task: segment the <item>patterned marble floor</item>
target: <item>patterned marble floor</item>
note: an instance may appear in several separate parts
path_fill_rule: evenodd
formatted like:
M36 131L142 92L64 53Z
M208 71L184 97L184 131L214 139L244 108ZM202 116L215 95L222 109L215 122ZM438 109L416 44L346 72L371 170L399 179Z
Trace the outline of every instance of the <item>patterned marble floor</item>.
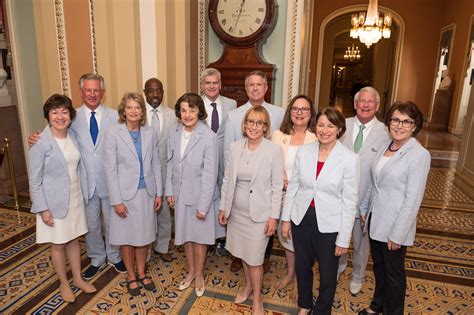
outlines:
M35 244L35 216L28 213L29 201L22 195L20 211L11 210L8 198L0 198L0 314L212 314L250 314L251 300L238 306L232 302L244 279L242 272L233 273L229 271L230 257L209 256L206 265L206 294L198 299L191 288L181 292L176 288L184 273L184 254L181 248L172 247L171 252L177 259L171 263L165 263L153 254L147 269L159 287L153 292L145 292L140 296L134 298L126 293L124 276L118 274L109 266L102 270L91 282L100 290L95 294L86 294L75 288L76 302L71 304L63 302L58 291L58 280L51 265L48 246ZM438 135L427 134L420 139L432 152L433 161L423 202L418 218L417 234L414 246L408 249L406 264L408 279L406 305L406 311L415 314L474 314L474 201L465 188L455 184L455 171L442 161L451 161L457 158L458 140L449 136L445 139ZM264 276L263 292L266 314L296 314L297 307L293 300L292 288L278 290L274 288L275 281L284 275L285 263L281 247L275 242L271 271ZM354 296L349 293L350 267L340 278L333 307L333 314L353 314L365 307L370 301L374 288L374 278L370 260L365 283L360 293ZM81 239L83 267L86 268L89 262ZM314 283L314 292L317 296L318 278ZM447 145L451 151L441 151L442 145Z

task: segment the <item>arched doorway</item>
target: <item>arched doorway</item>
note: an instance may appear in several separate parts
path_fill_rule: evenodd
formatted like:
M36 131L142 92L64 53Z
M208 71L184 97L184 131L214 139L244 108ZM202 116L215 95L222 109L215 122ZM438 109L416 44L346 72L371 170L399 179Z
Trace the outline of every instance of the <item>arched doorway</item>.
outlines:
M351 101L351 87L357 83L365 83L373 86L381 93L381 106L378 114L382 116L385 111L394 100L397 88L401 47L405 27L402 19L397 13L387 7L379 7L379 12L391 12L393 17L392 32L390 39L382 39L368 49L359 40L355 40L349 37L351 15L367 10L367 6L359 5L346 7L331 13L323 21L320 28L319 45L312 46L318 56L317 64L315 93L314 98L318 106L337 105L346 115L350 115ZM348 46L352 47L352 43L361 50L361 59L357 61L343 60L344 52ZM337 72L344 72L342 82L337 83L341 74Z

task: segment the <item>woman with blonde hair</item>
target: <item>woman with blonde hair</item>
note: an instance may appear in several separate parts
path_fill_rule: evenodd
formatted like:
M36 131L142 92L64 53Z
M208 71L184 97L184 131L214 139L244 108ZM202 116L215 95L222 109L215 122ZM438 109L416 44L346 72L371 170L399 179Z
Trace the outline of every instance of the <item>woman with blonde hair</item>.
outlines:
M156 133L146 123L146 108L142 95L135 93L125 93L118 108L119 124L107 130L103 155L104 159L104 167L110 202L114 209L110 219L110 243L120 246L121 255L127 270L127 290L130 295L135 296L140 295L140 285L146 290L151 291L155 290L156 286L150 277L146 275L145 269L148 247L156 238L156 213L162 205L162 187L161 168L158 149L158 139Z
M252 106L244 115L241 125L244 138L231 144L222 187L219 220L222 225L227 224L227 240L226 249L235 257L242 259L245 275L245 285L237 295L234 303L244 303L253 290L253 297L252 314L264 314L261 292L264 256L269 237L275 233L280 213L283 184L283 175L284 169L282 148L267 139L271 129L269 115L266 109L261 106Z

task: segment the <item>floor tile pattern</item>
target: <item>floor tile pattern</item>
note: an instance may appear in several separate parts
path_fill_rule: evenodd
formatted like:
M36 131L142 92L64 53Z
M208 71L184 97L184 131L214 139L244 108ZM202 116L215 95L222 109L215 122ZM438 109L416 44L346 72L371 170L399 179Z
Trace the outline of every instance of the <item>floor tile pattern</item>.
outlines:
M119 275L109 265L90 281L100 290L95 294L86 294L75 288L76 302L72 304L65 303L59 296L58 281L50 262L48 246L35 244L35 215L28 213L29 201L26 194L21 194L22 209L18 212L8 208L9 198L0 198L0 314L236 314L251 314L251 300L241 305L234 304L233 300L244 280L243 272L231 273L229 269L231 257L209 256L206 265L206 294L201 298L197 298L192 287L180 292L176 286L183 279L185 261L182 247L172 247L171 252L178 259L166 264L153 254L147 269L158 287L153 293L142 290L141 296L132 297L126 293L124 275ZM460 141L459 137L422 130L418 138L423 145L429 149L432 155L432 165L422 206L418 216L417 233L414 245L408 249L406 262L407 276L406 311L411 314L474 314L474 201L466 193L466 187L458 187L454 180L456 175L453 167L457 159ZM266 314L296 314L297 307L293 299L293 287L277 290L273 286L285 273L285 259L280 245L275 241L271 272L265 275L262 291ZM370 258L365 282L361 292L354 296L349 291L351 260L346 271L340 277L333 306L333 314L353 314L366 307L370 302L375 286ZM83 239L81 239L81 250L84 270L88 265L89 261L85 254ZM317 297L318 276L315 272L314 293ZM353 254L350 248L349 257Z

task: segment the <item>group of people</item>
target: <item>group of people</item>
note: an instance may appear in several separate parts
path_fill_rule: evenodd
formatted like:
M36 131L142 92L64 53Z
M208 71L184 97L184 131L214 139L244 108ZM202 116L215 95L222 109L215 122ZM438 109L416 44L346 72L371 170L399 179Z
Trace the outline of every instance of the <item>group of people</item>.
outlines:
M362 287L370 248L372 255L376 285L372 302L361 314L403 314L406 285L404 261L407 247L413 244L416 227L416 217L423 195L430 164L430 155L414 137L423 127L423 116L417 106L410 102L393 104L382 123L375 117L380 103L379 93L373 87L364 87L354 97L355 117L345 119L341 113L332 107L322 108L316 113L312 100L304 95L295 96L285 109L265 102L268 87L265 74L259 71L251 72L244 81L249 102L237 108L235 101L220 95L221 81L219 70L208 68L201 75L202 96L187 92L177 100L173 110L162 104L164 85L156 78L147 80L143 91L145 99L138 93L125 93L116 112L100 104L105 91L104 79L98 74L85 74L79 79L83 105L76 111L67 96L55 94L48 99L43 108L48 124L42 133L30 136L29 171L32 212L37 213L37 243L51 243L53 265L60 280L60 293L65 301L73 302L75 298L66 275L64 248L71 266L74 285L86 292L95 292L95 288L83 279L92 279L103 267L106 260L119 272L127 273L127 292L134 297L143 289L153 291L157 287L145 269L153 241L155 250L165 262L173 259L168 251L172 227L169 206L174 208L174 242L185 249L187 273L177 285L180 291L189 288L194 281L195 294L199 297L205 293L204 268L209 245L216 245L216 254L223 255L226 249L234 258L231 268L236 271L243 267L245 280L235 298L235 303L244 303L252 293L252 313L264 314L261 292L265 264L269 259L275 232L285 250L287 273L274 284L279 290L293 283L300 314L330 314L339 276L346 269L349 244L353 241L351 294L358 294ZM85 234L91 265L81 276L78 237ZM318 296L313 306L313 266L316 259L318 263L320 283Z

